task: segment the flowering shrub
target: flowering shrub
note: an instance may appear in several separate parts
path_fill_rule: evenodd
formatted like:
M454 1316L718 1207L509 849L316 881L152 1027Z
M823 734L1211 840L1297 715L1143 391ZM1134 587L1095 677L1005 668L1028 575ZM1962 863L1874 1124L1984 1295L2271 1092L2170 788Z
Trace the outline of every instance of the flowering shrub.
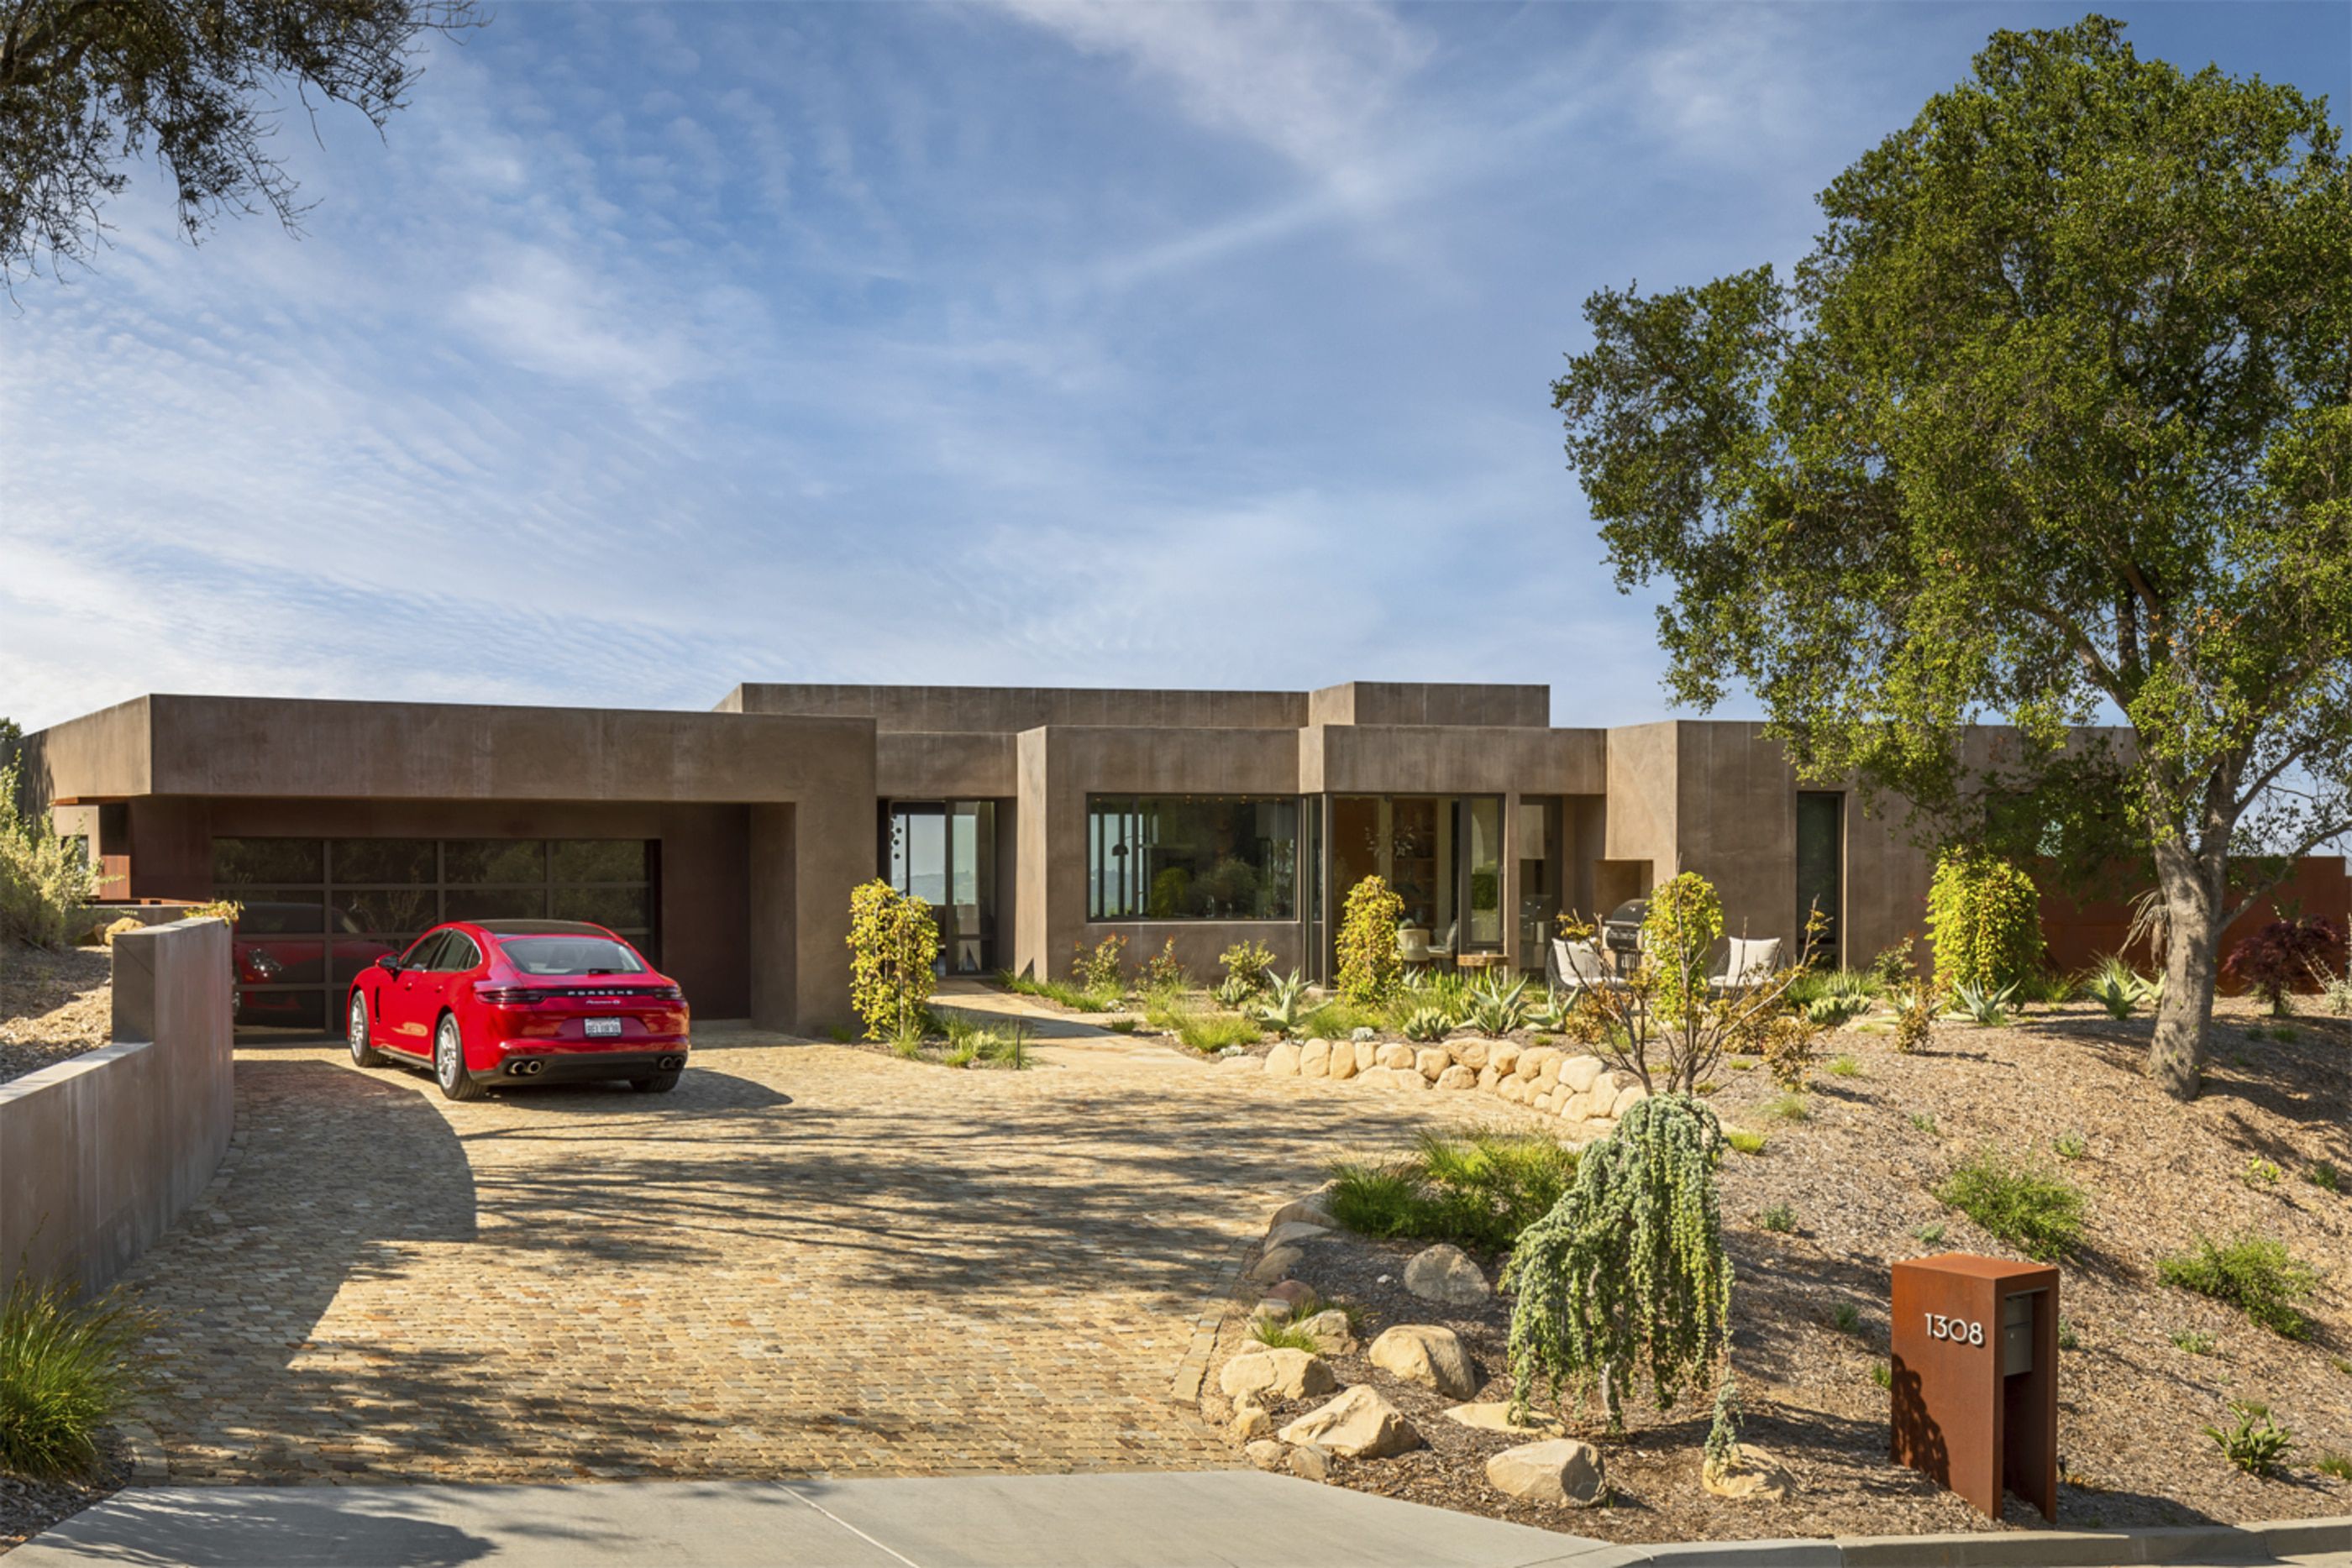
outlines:
M1188 976L1174 953L1174 939L1171 937L1166 940L1160 952L1144 961L1139 975L1142 988L1148 991L1181 989L1188 984Z
M1082 943L1075 946L1072 970L1074 978L1087 991L1115 996L1123 989L1123 956L1128 942L1127 937L1114 933L1105 936L1090 951Z
M1395 988L1402 968L1396 933L1403 914L1402 900L1379 876L1370 876L1358 883L1347 894L1337 940L1339 967L1338 984L1341 998L1352 1003L1372 1003L1385 999Z
M1229 946L1219 957L1225 968L1229 981L1252 993L1263 988L1269 983L1269 973L1275 961L1275 955L1264 945L1254 939Z
M2275 919L2236 945L2223 966L2223 974L2244 984L2267 1003L2273 1016L2287 1016L2291 1009L2287 998L2294 988L2326 972L2344 938L2325 918L2311 917L2296 920Z
M940 950L939 935L928 904L877 879L854 889L851 904L851 928L846 941L853 953L852 1001L870 1040L911 1038L919 1034L935 980L935 968Z

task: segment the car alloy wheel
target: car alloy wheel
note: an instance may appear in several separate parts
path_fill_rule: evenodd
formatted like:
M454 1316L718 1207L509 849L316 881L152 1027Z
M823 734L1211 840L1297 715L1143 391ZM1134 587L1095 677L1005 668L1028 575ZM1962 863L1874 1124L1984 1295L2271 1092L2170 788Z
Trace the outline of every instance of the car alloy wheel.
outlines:
M437 1028L436 1038L435 1064L436 1082L446 1098L456 1101L467 1101L480 1098L483 1092L467 1072L464 1060L461 1037L457 1018L446 1014Z
M347 1039L352 1060L356 1066L366 1068L377 1066L383 1061L381 1053L373 1047L369 1037L369 1024L364 996L354 995L352 1000Z

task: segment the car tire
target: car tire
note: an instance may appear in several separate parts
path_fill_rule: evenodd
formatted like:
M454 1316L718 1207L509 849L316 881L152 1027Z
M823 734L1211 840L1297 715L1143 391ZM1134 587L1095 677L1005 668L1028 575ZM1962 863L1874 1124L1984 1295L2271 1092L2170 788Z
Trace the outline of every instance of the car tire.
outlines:
M352 996L347 1029L347 1041L352 1064L362 1069L378 1067L383 1063L385 1058L372 1043L365 995L356 993Z
M445 1098L458 1102L476 1101L484 1097L485 1092L466 1069L459 1025L454 1015L445 1014L436 1029L434 1061L434 1076Z
M677 1086L682 1076L682 1070L673 1070L627 1080L634 1090L641 1092L655 1093L668 1092Z

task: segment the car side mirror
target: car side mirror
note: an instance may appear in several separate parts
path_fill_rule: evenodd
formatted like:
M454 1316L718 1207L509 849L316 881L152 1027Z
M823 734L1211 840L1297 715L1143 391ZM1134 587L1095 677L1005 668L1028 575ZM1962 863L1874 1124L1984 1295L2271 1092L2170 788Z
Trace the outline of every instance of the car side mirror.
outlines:
M384 954L378 956L374 961L375 966L389 974L396 975L400 970L400 965L397 956L391 954Z

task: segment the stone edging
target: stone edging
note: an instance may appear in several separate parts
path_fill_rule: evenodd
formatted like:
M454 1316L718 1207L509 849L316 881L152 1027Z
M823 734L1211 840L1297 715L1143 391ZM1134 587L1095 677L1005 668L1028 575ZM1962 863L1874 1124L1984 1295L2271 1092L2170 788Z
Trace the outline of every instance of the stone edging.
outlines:
M1224 1322L1232 1316L1240 1293L1245 1260L1261 1246L1262 1239L1244 1236L1229 1244L1205 1295L1187 1347L1171 1381L1170 1397L1178 1403L1197 1406L1201 1401L1218 1335Z
M1952 1534L1741 1542L1703 1542L1603 1549L1578 1561L1601 1568L1605 1560L1620 1563L1653 1563L1676 1568L2105 1568L2171 1563L2260 1563L2287 1556L2352 1552L2352 1515L2306 1520L2095 1531L2034 1530Z
M1315 1037L1303 1042L1279 1041L1264 1060L1263 1071L1270 1076L1349 1081L1401 1091L1480 1091L1597 1133L1613 1129L1616 1118L1648 1093L1640 1083L1610 1069L1600 1058L1546 1045L1522 1046L1514 1041L1470 1036L1422 1044L1370 1040L1332 1041Z

